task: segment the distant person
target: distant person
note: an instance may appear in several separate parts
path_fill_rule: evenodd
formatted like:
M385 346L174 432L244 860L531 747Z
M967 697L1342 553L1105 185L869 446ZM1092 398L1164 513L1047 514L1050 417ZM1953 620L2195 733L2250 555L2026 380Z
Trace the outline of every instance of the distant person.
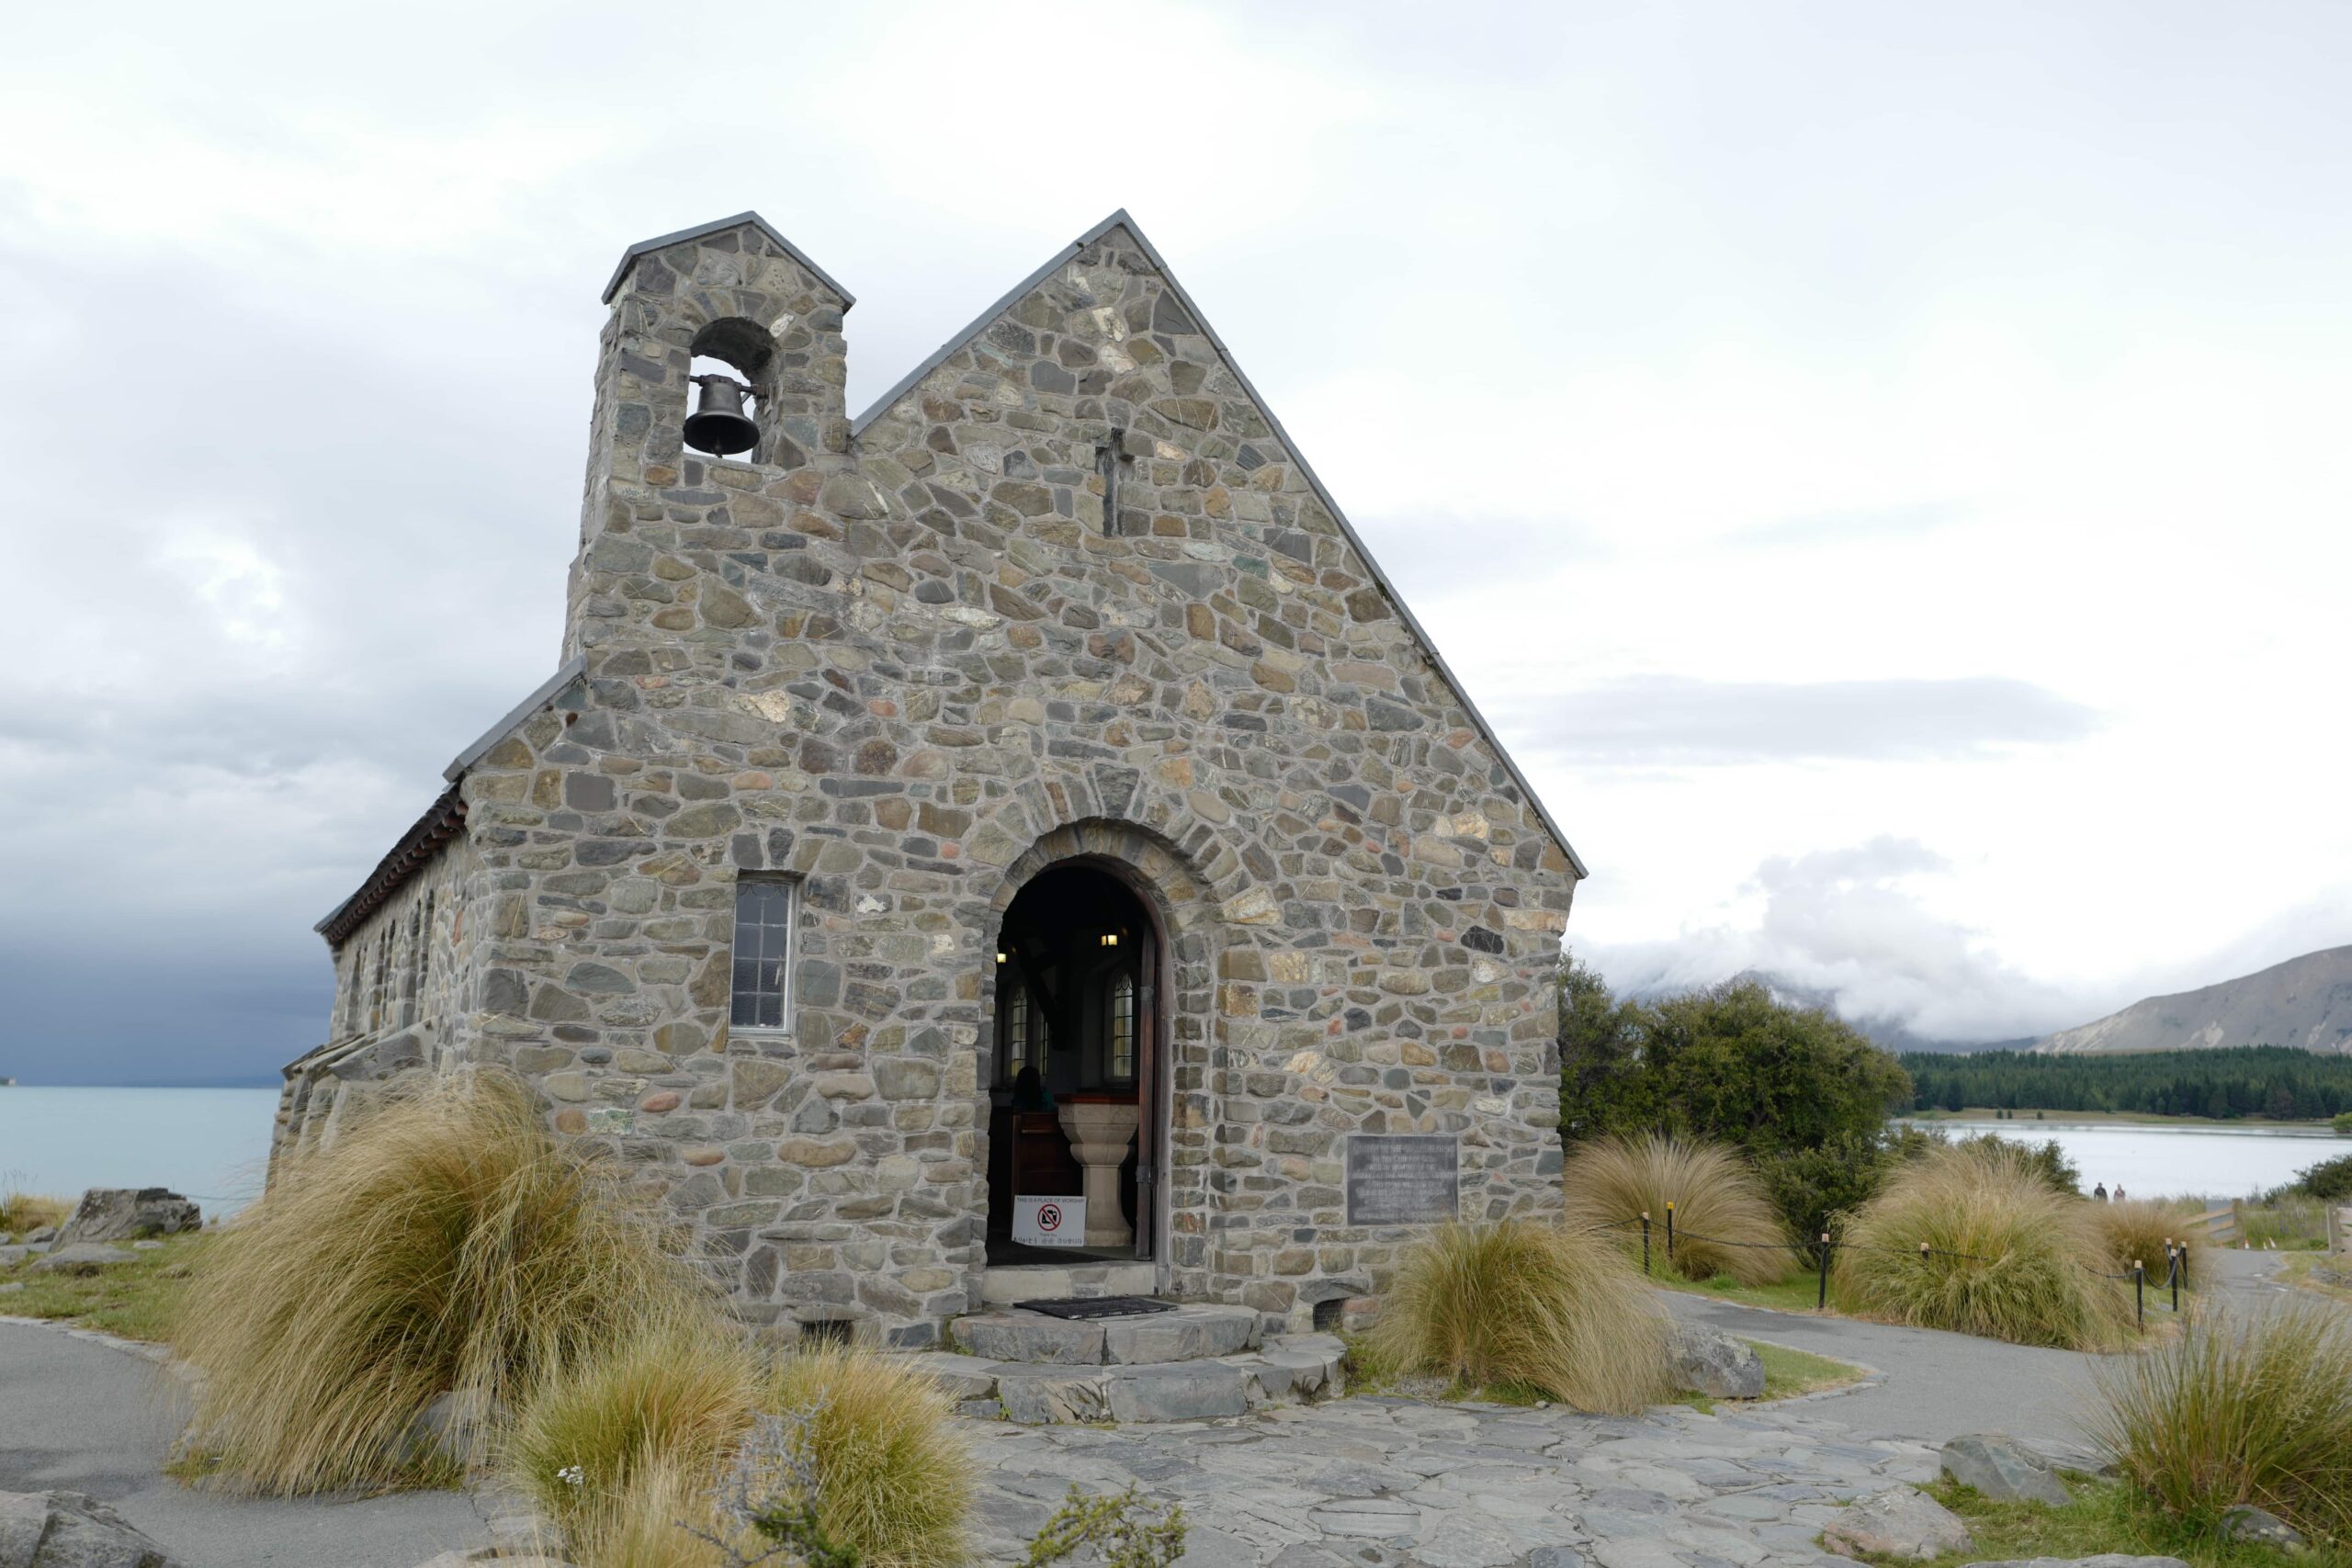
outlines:
M2112 1196L2113 1201L2120 1202L2125 1201L2125 1190L2120 1184L2113 1190Z
M1012 1089L1012 1108L1016 1111L1040 1111L1054 1109L1054 1101L1037 1068L1033 1066L1023 1066L1017 1074Z
M2095 1187L2093 1197L2098 1201L2104 1201L2109 1200L2109 1195L2103 1182Z

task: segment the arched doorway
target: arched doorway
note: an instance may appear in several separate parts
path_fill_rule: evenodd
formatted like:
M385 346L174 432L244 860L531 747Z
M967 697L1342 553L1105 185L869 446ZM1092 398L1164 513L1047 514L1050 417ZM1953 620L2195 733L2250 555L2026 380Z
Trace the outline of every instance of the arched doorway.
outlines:
M996 948L995 1016L989 1092L988 1261L991 1266L1150 1259L1155 1254L1154 1171L1162 1138L1159 1068L1159 932L1145 902L1117 874L1080 861L1048 865L1021 887L1003 916Z

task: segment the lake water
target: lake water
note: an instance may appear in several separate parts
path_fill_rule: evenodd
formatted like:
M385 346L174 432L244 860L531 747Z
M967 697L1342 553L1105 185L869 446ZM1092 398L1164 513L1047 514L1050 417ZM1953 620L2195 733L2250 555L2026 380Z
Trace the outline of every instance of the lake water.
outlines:
M0 1087L0 1187L73 1197L90 1187L165 1186L198 1201L208 1216L230 1213L258 1194L262 1185L278 1095L275 1089L203 1089Z
M2246 1198L2290 1181L2298 1171L2320 1161L2352 1153L2352 1138L2274 1127L2220 1124L2199 1126L2068 1122L2055 1118L2045 1122L1935 1120L1918 1124L1969 1134L1987 1132L2027 1144L2056 1140L2080 1171L2085 1191L2102 1182L2111 1190L2120 1184L2131 1196L2160 1197L2203 1195L2225 1199Z

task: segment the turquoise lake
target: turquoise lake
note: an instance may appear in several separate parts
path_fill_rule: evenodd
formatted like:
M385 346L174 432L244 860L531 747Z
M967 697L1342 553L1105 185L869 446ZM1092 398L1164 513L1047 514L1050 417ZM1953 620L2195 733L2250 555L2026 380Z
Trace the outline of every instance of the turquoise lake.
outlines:
M198 1201L209 1216L234 1212L261 1190L278 1095L275 1089L206 1089L0 1087L0 1187L73 1197L89 1187L164 1186Z

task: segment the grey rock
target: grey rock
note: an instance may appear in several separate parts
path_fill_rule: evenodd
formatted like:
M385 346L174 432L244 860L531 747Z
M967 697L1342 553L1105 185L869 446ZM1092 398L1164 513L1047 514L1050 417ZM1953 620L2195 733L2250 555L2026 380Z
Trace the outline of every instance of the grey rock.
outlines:
M919 1352L910 1358L911 1365L933 1378L951 1397L960 1400L987 1398L993 1395L998 1379L998 1364L983 1358L947 1351Z
M15 1268L33 1255L33 1248L21 1246L0 1246L0 1269Z
M1121 1422L1167 1422L1240 1416L1248 1412L1248 1375L1239 1369L1218 1363L1171 1363L1122 1372L1108 1379L1108 1409L1112 1419Z
M1099 1368L1006 1367L999 1377L997 1392L1008 1420L1030 1425L1090 1423L1110 1418L1106 1392L1108 1375Z
M440 1394L412 1420L403 1439L405 1456L413 1462L424 1462L437 1455L444 1455L469 1467L483 1457L492 1416L489 1407L476 1396L462 1395L453 1390Z
M1257 1313L1247 1307L1188 1306L1175 1312L1109 1320L1102 1325L1103 1357L1112 1364L1159 1363L1233 1354L1248 1348L1256 1337Z
M2300 1531L2272 1513L2253 1505L2237 1505L2224 1512L2220 1524L2220 1533L2224 1540L2257 1543L2292 1553L2308 1550L2309 1542Z
M994 1361L1061 1365L1098 1365L1102 1361L1105 1329L1101 1322L1065 1321L1042 1314L1017 1312L965 1317L953 1324L955 1338L970 1354Z
M74 1276L94 1275L106 1268L135 1261L136 1254L121 1248L96 1244L62 1245L32 1263L34 1272L52 1272Z
M52 1244L58 1239L59 1232L57 1226L45 1224L34 1228L21 1236L19 1240L22 1244L36 1247Z
M1756 1399L1763 1394L1767 1377L1759 1358L1752 1348L1731 1337L1704 1326L1678 1321L1670 1325L1668 1354L1676 1386L1719 1398Z
M85 1191L57 1238L61 1246L79 1242L112 1242L174 1234L200 1228L202 1217L198 1204L163 1187L140 1189L92 1189Z
M83 1493L54 1490L33 1493L0 1493L0 1568L175 1568L161 1547L103 1504Z
M1967 1434L1945 1444L1940 1452L1940 1475L1973 1489L1991 1500L2002 1502L2037 1502L2058 1507L2069 1501L2069 1493L2044 1456L2005 1434Z
M1962 1521L1923 1493L1911 1486L1895 1486L1872 1495L1838 1512L1823 1531L1823 1540L1830 1551L1846 1556L1880 1555L1922 1560L1974 1548L1974 1540Z

